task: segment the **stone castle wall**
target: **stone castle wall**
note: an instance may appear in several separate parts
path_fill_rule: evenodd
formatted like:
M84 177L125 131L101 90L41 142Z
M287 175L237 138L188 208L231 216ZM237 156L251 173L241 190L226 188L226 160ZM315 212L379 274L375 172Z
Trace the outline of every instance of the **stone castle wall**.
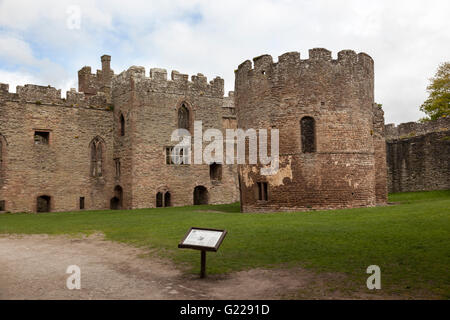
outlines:
M271 56L265 55L253 59L253 64L248 60L241 64L236 71L235 90L235 104L239 129L255 128L279 129L280 139L280 168L278 174L271 176L260 175L260 165L242 165L239 170L241 185L242 206L244 211L263 211L300 210L312 208L330 208L368 206L386 203L386 181L382 163L385 156L383 144L383 112L374 112L374 84L373 61L368 55L347 50L339 52L337 61L332 59L331 52L325 49L311 49L307 60L301 60L299 52L290 52L280 56L278 62L274 63ZM305 117L313 118L315 125L314 152L303 152L300 120ZM268 199L261 202L258 183L268 183ZM380 170L376 169L376 164L380 164Z
M411 122L398 125L390 124L386 125L386 140L388 175L388 184L389 192L401 192L431 190L441 190L450 189L450 118L442 118L438 120L421 123Z
M112 156L113 152L113 143L111 126L112 120L112 113L104 100L104 96L95 96L88 98L81 93L67 92L67 99L61 99L59 89L32 85L18 86L17 93L9 93L7 85L2 84L0 96L0 131L2 152L0 188L0 200L4 201L4 210L14 212L36 212L36 197L49 196L51 211L79 210L80 197L84 197L86 209L104 209L112 194L113 176ZM103 172L103 177L95 178L90 176L90 143L94 137L99 137L105 142ZM49 138L48 144L36 144L35 131L48 132Z
M207 203L227 203L238 201L236 170L232 165L222 165L222 181L211 181L208 164L196 165L198 164L167 165L165 148L177 144L170 140L172 132L177 129L178 109L183 103L189 110L192 136L194 120L203 122L203 130L210 128L222 128L224 117L232 117L233 104L224 107L223 80L218 77L208 83L205 77L200 74L188 80L188 76L174 71L171 75L171 79L167 80L167 72L163 69L151 69L149 78L145 76L145 69L141 67L132 67L116 77L113 82L113 94L115 121L119 121L120 114L125 116L128 132L125 136L116 138L116 157L124 157L132 161L122 176L121 181L124 186L124 199L132 199L126 207L141 208L156 206L156 195L158 191L170 192L172 205L193 205L193 193L196 186L204 186L207 190L209 199Z
M110 56L104 55L102 59L102 69L91 75L91 67L83 67L79 72L79 93L74 89L68 92L65 99L61 99L61 91L49 86L26 85L17 87L17 93L10 93L8 84L0 84L0 211L21 212L38 212L38 197L45 196L50 198L50 211L80 210L82 197L85 209L110 209L113 205L113 200L118 197L120 201L116 208L144 208L156 206L156 195L158 191L171 192L170 205L180 206L193 204L193 191L196 186L204 186L208 194L208 203L230 203L238 200L237 175L235 166L223 165L221 181L211 179L208 165L169 165L165 163L165 147L175 145L170 139L170 135L177 126L177 109L182 102L191 109L191 121L202 120L205 128L220 128L224 125L236 127L233 97L223 97L223 80L217 77L208 84L206 78L199 73L188 81L188 76L174 71L169 81L164 69L151 69L149 78L142 67L132 67L117 76L110 68ZM101 176L92 176L92 141L101 141ZM48 135L47 143L40 143L42 137L35 133ZM124 119L124 135L121 131L121 115Z

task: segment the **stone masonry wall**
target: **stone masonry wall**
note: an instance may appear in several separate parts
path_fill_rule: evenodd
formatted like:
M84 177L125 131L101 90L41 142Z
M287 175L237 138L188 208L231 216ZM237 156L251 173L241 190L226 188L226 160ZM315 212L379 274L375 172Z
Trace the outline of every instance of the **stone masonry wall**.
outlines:
M223 107L223 79L216 78L208 84L206 77L199 74L188 81L189 76L173 71L170 80L167 79L167 72L163 69L150 69L150 77L146 77L144 67L132 67L116 77L113 82L113 100L115 107L115 124L118 124L120 114L124 114L126 119L126 133L124 137L116 138L115 158L120 156L123 170L120 183L124 190L125 208L135 208L156 207L156 193L162 190L171 192L171 205L177 206L193 204L193 191L196 186L204 186L208 191L209 203L229 203L238 201L237 180L236 169L229 165L223 165L221 182L211 181L208 164L172 165L166 164L165 148L177 144L169 140L173 130L177 129L178 109L183 103L189 110L192 135L194 121L203 121L203 130L210 128L222 129L224 113L228 115L232 112ZM231 103L228 108L234 108Z
M443 190L450 189L450 118L442 118L438 120L421 123L411 122L398 125L390 124L386 125L386 141L388 173L388 184L389 192L401 192L431 190Z
M273 211L370 206L386 202L385 178L376 171L376 164L383 156L376 157L376 153L383 154L383 149L373 136L375 132L381 137L378 124L374 117L373 61L368 55L347 50L339 52L337 61L332 59L331 52L325 49L311 49L307 60L301 60L298 52L283 53L275 64L271 56L265 55L253 59L253 64L248 60L241 64L236 72L235 89L235 99L238 127L245 129L278 128L280 135L280 168L277 174L272 176L260 175L260 165L243 165L239 168L242 204L243 211ZM315 118L315 152L307 153L302 152L300 120L305 116ZM268 182L268 199L261 201L258 196L257 182Z
M80 197L85 197L85 209L105 209L112 192L113 167L112 163L113 145L111 125L112 115L103 95L89 98L80 93L68 92L67 99L61 99L59 89L32 85L18 86L16 94L8 93L8 85L0 84L0 133L2 141L2 163L0 185L0 200L5 200L5 210L12 212L36 212L37 197L45 195L51 197L50 201L51 211L79 210ZM100 137L105 142L103 172L103 177L94 178L90 176L90 142L95 137ZM41 145L35 143L35 131L49 132L49 143Z

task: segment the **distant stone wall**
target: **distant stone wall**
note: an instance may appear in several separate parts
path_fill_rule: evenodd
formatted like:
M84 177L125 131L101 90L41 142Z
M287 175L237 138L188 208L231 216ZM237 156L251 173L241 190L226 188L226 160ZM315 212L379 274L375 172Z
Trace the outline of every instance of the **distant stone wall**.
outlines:
M386 141L388 174L388 188L389 192L401 192L431 190L441 190L450 189L450 118L441 118L441 119L424 123L411 122L398 125L390 124L386 125Z

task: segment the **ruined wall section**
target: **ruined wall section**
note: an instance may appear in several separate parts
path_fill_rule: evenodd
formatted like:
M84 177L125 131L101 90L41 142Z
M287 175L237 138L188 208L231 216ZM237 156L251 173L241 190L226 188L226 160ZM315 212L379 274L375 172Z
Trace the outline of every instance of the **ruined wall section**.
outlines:
M96 74L91 73L91 66L86 66L78 71L78 91L84 93L88 96L95 95L100 92L104 93L110 103L112 81L114 77L114 71L110 68L110 64L111 58L109 55L103 55L101 58L102 68L101 70L97 70Z
M374 77L373 60L366 54L347 50L339 52L337 60L333 60L330 51L318 48L309 51L309 59L301 60L299 52L291 52L281 55L275 64L271 56L265 55L253 59L253 64L248 60L241 64L236 71L235 90L235 104L239 128L277 128L280 132L280 170L275 176L262 176L258 166L241 166L240 171L242 198L244 211L260 211L299 210L313 208L329 208L371 206L376 204L375 187L375 150L372 136L373 132ZM313 117L315 121L316 153L302 153L300 121L304 116ZM269 183L268 201L258 201L257 181Z
M382 108L378 104L374 103L373 106L373 133L373 138L375 158L375 185L376 203L381 205L387 203L388 190L387 183L387 172L386 149L385 124L384 123L384 112Z
M115 106L115 112L127 112L129 120L130 148L127 152L133 154L129 157L132 161L129 172L130 190L123 190L132 194L132 208L156 207L156 193L160 190L169 190L171 194L171 204L175 206L193 204L193 191L196 186L204 186L208 190L209 198L209 203L229 203L238 200L236 176L232 166L222 165L222 181L211 181L209 174L209 166L205 164L199 165L166 165L166 153L165 148L177 144L170 140L171 134L178 126L178 109L183 104L189 109L191 129L193 135L193 122L199 120L203 121L203 130L210 128L222 129L223 79L217 77L208 83L207 78L200 74L191 77L191 82L187 75L172 70L170 81L167 77L167 71L163 69L151 69L149 78L145 74L145 69L141 67L133 67L115 77L113 84L113 98Z
M36 212L37 197L44 195L51 197L50 203L52 211L79 210L80 197L85 197L85 209L108 209L110 184L112 184L112 134L111 130L112 114L106 101L102 95L87 97L83 93L67 92L67 99L61 99L60 90L50 87L32 85L18 86L17 93L8 93L9 85L0 84L0 134L7 147L3 148L2 175L0 186L0 200L4 200L6 212ZM95 178L90 176L90 143L94 137L101 137L105 143L103 158L103 176ZM49 132L49 144L36 144L35 131Z
M450 118L441 118L435 121L430 121L423 123L410 122L398 125L390 124L386 125L386 141L388 173L388 186L389 192L402 192L432 190L445 190L450 189Z

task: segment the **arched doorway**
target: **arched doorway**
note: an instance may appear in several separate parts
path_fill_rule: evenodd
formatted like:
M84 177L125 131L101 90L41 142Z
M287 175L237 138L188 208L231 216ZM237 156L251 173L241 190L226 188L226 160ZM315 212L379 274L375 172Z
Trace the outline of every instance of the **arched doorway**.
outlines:
M123 191L121 186L116 186L114 190L114 196L110 201L110 209L115 210L123 209L122 208L122 201Z
M208 193L207 189L203 186L196 186L194 189L194 194L193 192L194 200L194 205L201 205L208 204Z
M51 210L51 205L50 207L51 202L51 198L50 196L42 195L44 196L39 196L37 199L37 212L50 212Z
M163 194L162 192L158 192L156 196L156 207L163 207Z
M169 191L167 191L164 195L164 206L166 207L170 207L171 205L171 195Z

